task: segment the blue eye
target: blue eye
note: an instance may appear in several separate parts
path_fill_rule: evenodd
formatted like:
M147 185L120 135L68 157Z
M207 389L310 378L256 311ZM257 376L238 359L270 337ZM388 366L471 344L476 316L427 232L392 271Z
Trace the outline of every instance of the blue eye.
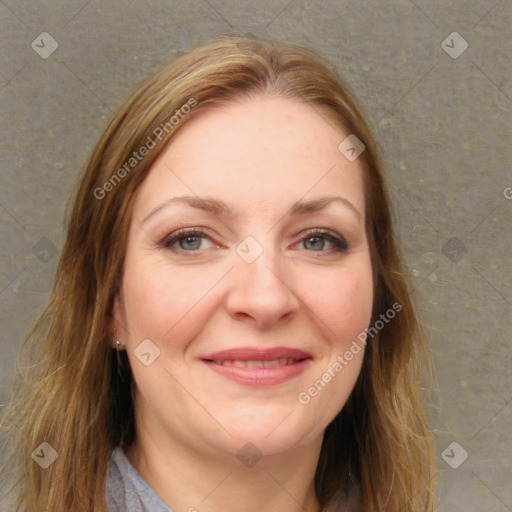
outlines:
M182 229L168 236L161 242L160 246L169 250L175 253L194 252L199 252L203 240L208 240L213 243L211 239L202 229L194 228L190 229ZM328 231L319 229L312 229L307 232L299 241L298 243L302 242L304 248L310 250L307 252L318 252L323 253L342 252L347 251L349 247L346 241L341 237L333 234ZM326 244L333 246L325 250Z
M200 248L202 238L210 239L201 229L182 229L164 239L162 246L174 252L179 252L180 250L190 252L192 249L192 252ZM179 245L179 248L174 247L178 241Z
M310 247L313 249L313 252L329 252L333 251L338 252L342 252L348 250L348 244L342 237L336 236L324 230L312 230L307 232L305 237L301 240L305 246L311 241ZM331 250L323 250L326 244L327 241L334 246Z

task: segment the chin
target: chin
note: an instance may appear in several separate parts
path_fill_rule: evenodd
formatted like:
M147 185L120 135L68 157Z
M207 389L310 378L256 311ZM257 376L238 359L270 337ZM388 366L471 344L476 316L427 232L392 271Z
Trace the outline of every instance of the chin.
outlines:
M267 456L278 455L294 449L307 442L322 436L324 429L318 422L310 418L298 418L297 411L290 405L288 408L261 413L256 417L249 417L227 420L228 430L232 437L226 435L222 437L223 441L219 446L219 438L210 440L221 450L240 457L240 452L248 451Z

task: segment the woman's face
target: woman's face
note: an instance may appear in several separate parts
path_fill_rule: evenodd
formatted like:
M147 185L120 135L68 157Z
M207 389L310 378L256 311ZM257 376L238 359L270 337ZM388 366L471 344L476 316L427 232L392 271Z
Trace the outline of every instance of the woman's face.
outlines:
M349 134L336 129L308 104L279 97L261 96L204 112L184 125L155 161L136 198L130 228L121 290L115 305L118 338L125 343L137 390L136 407L140 435L150 434L155 442L166 443L170 439L197 449L236 454L248 441L266 456L320 441L324 430L346 402L360 371L364 352L362 343L353 343L370 322L373 295L370 256L366 235L362 165L344 157L337 147Z

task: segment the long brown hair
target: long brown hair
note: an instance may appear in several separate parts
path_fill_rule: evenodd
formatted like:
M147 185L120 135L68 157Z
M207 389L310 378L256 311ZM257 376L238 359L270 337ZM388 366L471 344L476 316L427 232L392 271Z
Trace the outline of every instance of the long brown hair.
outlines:
M403 262L393 234L389 200L377 148L353 94L331 66L311 50L269 39L223 36L207 42L168 65L139 87L121 106L96 144L79 183L68 223L67 236L48 303L20 347L11 398L0 425L10 452L7 460L17 512L71 511L105 512L105 484L111 450L116 446L127 447L134 441L135 431L131 375L127 357L111 348L112 305L120 284L134 196L157 155L183 124L212 105L226 103L251 94L266 93L306 101L345 134L355 134L366 147L360 157L364 170L367 224L375 286L372 324L397 302L402 310L368 342L360 375L347 403L326 430L314 483L321 504L335 511L348 491L357 492L365 512L432 512L434 505L434 461L432 441L419 398L422 369L430 370L429 350L418 323ZM56 460L45 470L35 463L32 453L45 441L58 452ZM145 157L134 159L144 145Z

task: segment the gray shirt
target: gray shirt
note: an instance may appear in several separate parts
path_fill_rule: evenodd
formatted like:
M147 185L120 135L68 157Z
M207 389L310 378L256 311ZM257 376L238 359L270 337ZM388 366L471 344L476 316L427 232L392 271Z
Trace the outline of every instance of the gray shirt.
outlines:
M121 448L116 447L113 452L111 457L106 487L106 497L108 506L110 512L173 512L170 508L165 505L155 492L139 474L129 461Z

